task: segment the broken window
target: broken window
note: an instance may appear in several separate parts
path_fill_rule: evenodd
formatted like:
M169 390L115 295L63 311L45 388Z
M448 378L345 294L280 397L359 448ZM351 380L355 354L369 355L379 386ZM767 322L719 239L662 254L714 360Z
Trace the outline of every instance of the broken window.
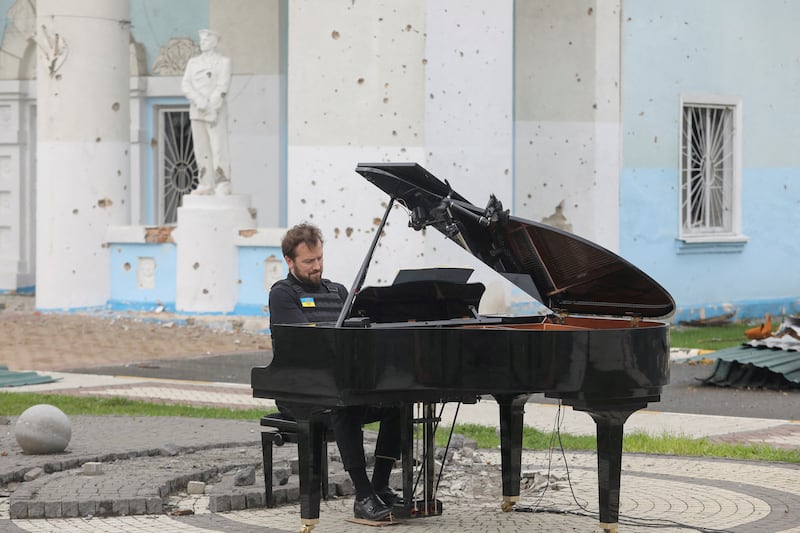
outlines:
M738 117L737 106L723 103L684 103L682 109L681 170L681 234L683 238L731 235L738 233L739 225L738 185L739 181L737 130Z

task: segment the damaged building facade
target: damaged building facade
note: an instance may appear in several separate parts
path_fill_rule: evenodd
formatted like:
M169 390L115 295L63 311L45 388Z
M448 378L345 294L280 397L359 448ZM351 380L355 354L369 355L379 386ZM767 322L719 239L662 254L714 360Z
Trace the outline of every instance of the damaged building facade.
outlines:
M489 4L475 0L407 0L388 2L349 0L0 0L5 19L0 57L0 291L35 291L37 308L45 311L111 307L203 312L264 314L269 284L285 274L278 240L285 227L304 220L319 224L326 238L326 275L349 285L367 249L388 199L352 171L358 162L417 161L479 207L494 193L514 215L560 227L614 250L663 284L677 300L676 319L694 319L730 313L740 317L797 312L800 282L792 269L800 247L789 231L800 223L800 153L793 149L800 136L800 54L792 43L800 5L777 0L708 2L503 0ZM198 29L211 28L221 36L219 51L232 59L233 78L228 96L232 197L226 206L187 203L193 185L187 101L179 85L187 60L198 53ZM474 259L432 232L413 232L401 207L394 208L366 283L388 284L400 268L447 265L476 267ZM488 285L483 312L527 312L536 305L479 266L473 278ZM224 232L224 240L204 240L205 232ZM218 225L201 225L227 208Z

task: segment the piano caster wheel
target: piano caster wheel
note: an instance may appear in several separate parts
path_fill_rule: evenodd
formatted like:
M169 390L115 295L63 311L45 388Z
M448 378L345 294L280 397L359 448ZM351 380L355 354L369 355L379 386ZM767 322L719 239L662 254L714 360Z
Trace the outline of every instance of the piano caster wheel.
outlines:
M618 533L618 524L614 523L613 524L605 523L600 523L601 528L602 528L604 533Z
M311 532L315 527L319 521L318 519L315 520L313 519L303 523L301 528L298 533L311 533Z
M508 497L504 496L501 504L501 508L502 512L507 512L511 511L518 500L518 497Z

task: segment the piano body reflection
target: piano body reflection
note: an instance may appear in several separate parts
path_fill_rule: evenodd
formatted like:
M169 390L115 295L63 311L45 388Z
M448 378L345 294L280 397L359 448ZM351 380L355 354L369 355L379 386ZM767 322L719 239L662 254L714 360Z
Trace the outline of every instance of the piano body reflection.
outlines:
M501 442L503 510L510 510L519 497L524 405L531 394L539 392L589 414L596 422L600 526L606 531L617 531L623 427L628 415L658 400L669 378L668 325L655 319L672 314L675 305L668 292L632 264L596 244L556 228L510 216L493 196L484 210L474 206L419 165L411 163L361 164L355 170L390 196L390 203L337 324L272 326L274 358L269 366L252 368L251 381L254 396L309 405L308 413L297 419L304 435L299 444L302 530L309 531L319 519L319 435L323 428L314 413L320 409L351 405L457 401L474 402L482 395L493 395L499 406ZM394 201L402 203L409 212L411 228L434 227L554 312L526 317L480 316L476 310L484 287L478 283L457 283L444 279L414 280L385 287L361 287L366 270ZM404 501L412 497L404 483ZM411 462L404 457L404 471Z

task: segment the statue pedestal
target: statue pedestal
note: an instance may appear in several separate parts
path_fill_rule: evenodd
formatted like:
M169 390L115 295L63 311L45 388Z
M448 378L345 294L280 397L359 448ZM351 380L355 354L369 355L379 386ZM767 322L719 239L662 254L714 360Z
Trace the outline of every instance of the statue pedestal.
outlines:
M177 226L172 235L177 248L176 283L176 312L232 312L236 304L239 281L237 251L235 240L240 230L257 228L256 214L250 209L250 195L221 195L199 196L188 195L183 197L183 205L177 209Z

